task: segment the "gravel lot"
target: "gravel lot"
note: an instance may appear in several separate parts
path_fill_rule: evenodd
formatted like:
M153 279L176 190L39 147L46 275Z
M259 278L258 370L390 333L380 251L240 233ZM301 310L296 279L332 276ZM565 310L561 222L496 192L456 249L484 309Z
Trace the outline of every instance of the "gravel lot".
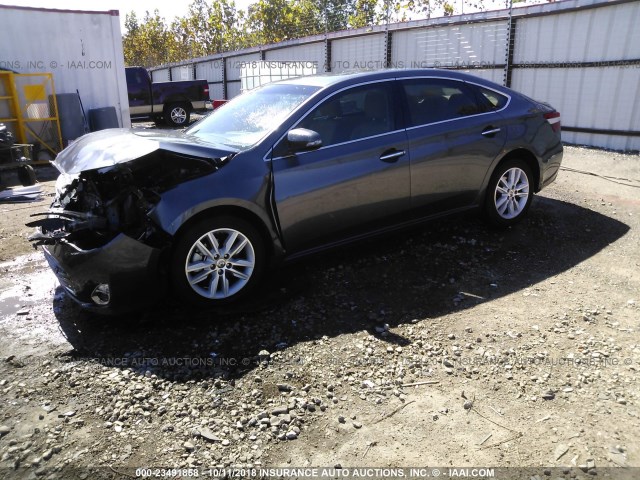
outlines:
M567 146L563 170L555 183L535 198L528 219L513 229L496 232L472 215L460 216L338 250L284 267L264 286L259 299L221 312L188 311L170 302L138 315L110 318L83 313L65 296L40 254L26 243L28 214L45 210L51 198L32 204L0 204L0 453L0 478L138 478L136 468L285 467L532 467L526 470L507 470L501 478L640 478L640 433L640 339L640 157ZM44 181L45 192L53 192L53 181ZM50 171L40 170L42 178L53 178Z

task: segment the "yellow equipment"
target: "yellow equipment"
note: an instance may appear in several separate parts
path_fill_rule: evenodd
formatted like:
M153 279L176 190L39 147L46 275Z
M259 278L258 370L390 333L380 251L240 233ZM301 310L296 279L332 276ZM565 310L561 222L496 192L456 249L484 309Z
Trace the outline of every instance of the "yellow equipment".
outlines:
M21 74L0 70L0 123L5 123L17 141L16 147L26 147L31 144L39 145L39 151L48 151L52 160L63 147L53 76L51 73L31 73ZM29 162L33 164L47 164L48 160ZM2 165L6 168L13 165Z

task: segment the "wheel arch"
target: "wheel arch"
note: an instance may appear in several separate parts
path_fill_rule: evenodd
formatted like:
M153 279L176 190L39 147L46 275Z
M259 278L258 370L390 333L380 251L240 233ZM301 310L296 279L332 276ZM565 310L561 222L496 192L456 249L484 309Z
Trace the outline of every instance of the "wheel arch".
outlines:
M519 159L524 161L529 167L534 177L531 182L534 186L534 192L536 193L540 191L541 170L539 162L536 156L529 150L525 148L517 148L510 151L499 160L494 167L489 176L490 179L499 167L506 162L512 159Z
M493 226L499 228L509 227L522 220L526 215L529 209L535 192L539 190L538 184L540 175L536 158L525 149L513 151L501 158L489 176L489 180L482 198L481 208L486 220ZM504 188L500 189L500 205L498 201L498 186L508 171L515 168L529 170L525 173L529 184L524 187L515 184L521 182L521 177L509 177L509 182L516 182L509 185L509 192ZM523 193L519 189L526 188L526 202L521 203Z
M183 104L187 107L189 111L193 111L193 106L191 101L187 97L183 96L171 96L165 99L163 108L163 112L168 110L171 105L176 104Z
M249 209L235 205L218 205L203 209L190 217L179 226L173 235L175 239L182 235L194 225L204 219L223 216L230 216L239 218L246 221L256 228L262 239L268 256L273 256L276 252L276 248L274 244L274 239L269 228L262 218L256 213Z

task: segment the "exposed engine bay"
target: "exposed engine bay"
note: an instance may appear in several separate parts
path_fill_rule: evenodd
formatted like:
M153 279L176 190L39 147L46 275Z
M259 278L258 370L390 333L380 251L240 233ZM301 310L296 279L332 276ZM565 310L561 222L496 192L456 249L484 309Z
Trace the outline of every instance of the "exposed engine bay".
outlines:
M195 157L164 150L156 150L140 158L126 162L73 174L61 174L56 189L56 196L48 213L32 215L42 217L27 225L40 228L30 238L34 245L49 245L62 241L72 241L78 248L85 249L97 248L107 243L120 233L151 246L160 247L168 242L168 236L151 221L148 214L159 201L163 192L181 183L214 172L221 164L222 160Z

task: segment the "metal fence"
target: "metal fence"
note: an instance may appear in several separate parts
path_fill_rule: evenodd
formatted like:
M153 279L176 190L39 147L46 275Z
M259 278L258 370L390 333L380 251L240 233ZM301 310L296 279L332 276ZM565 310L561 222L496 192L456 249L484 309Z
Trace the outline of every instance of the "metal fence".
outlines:
M512 88L534 98L549 102L561 112L565 142L628 151L640 151L640 28L640 3L636 0L568 0L514 9L404 22L330 33L205 57L151 69L153 81L201 78L209 81L211 99L229 99L240 93L240 71L248 63L260 61L312 63L318 72L336 72L385 68L444 68L462 70Z

